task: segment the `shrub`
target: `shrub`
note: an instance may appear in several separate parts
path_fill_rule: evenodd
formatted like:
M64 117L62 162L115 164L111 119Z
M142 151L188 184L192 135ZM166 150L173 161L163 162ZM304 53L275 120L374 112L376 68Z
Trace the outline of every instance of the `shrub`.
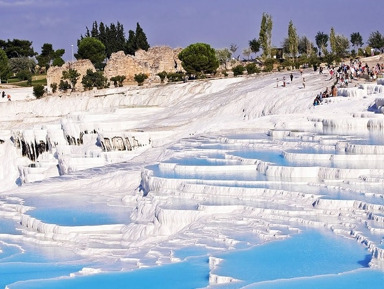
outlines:
M44 95L45 91L44 86L40 84L33 86L33 92L34 96L38 99L42 97Z
M260 73L260 69L257 67L255 63L248 63L245 67L247 71L247 72L249 75L257 73Z
M181 72L177 72L175 73L168 73L167 76L168 80L171 82L183 81L185 77L185 74Z
M65 81L61 80L59 86L59 90L64 91L65 91L71 88L71 86L68 81Z
M245 70L244 66L240 65L238 65L234 67L233 66L232 70L234 74L234 76L242 75Z
M165 71L161 71L163 72L160 72L157 74L160 78L162 84L167 76L167 72Z
M28 70L22 70L16 74L16 77L21 81L27 80L32 78L32 73Z
M275 62L275 59L271 58L269 58L265 60L264 63L264 71L267 72L271 72L273 70L273 66Z
M135 74L134 79L138 84L138 86L142 86L144 82L148 77L148 75L143 73L138 73L140 74Z
M123 83L126 78L126 76L122 75L116 75L118 76L111 77L110 80L113 81L114 86L117 87L122 87L123 85Z
M53 93L55 93L56 92L58 87L57 83L51 83L50 87L51 87Z
M94 88L92 87L96 87L99 89L106 88L108 85L107 81L108 81L106 77L103 76L102 72L99 71L95 72L94 72L90 69L88 69L86 75L84 75L81 82L84 87L85 90L90 89Z

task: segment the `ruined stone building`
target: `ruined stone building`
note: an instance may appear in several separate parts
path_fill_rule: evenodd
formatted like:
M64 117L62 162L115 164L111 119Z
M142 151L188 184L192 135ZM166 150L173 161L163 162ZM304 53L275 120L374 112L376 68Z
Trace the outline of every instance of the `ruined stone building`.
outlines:
M160 80L156 73L164 71L171 73L178 71L183 71L178 55L182 49L182 48L173 49L166 46L156 46L148 49L148 51L140 50L135 53L135 55L127 55L122 51L117 52L112 54L108 60L104 69L104 75L108 80L112 77L120 75L124 75L126 78L123 84L135 84L134 78L135 74L144 73L149 76L148 81L155 82L159 82ZM60 67L50 67L47 72L47 85L48 91L51 91L51 84L55 83L59 86L63 71L68 70L71 68L77 70L77 72L81 74L75 88L78 91L82 91L83 87L81 83L82 78L88 69L95 71L95 68L89 60L85 59L83 60L79 60L72 63L68 62Z

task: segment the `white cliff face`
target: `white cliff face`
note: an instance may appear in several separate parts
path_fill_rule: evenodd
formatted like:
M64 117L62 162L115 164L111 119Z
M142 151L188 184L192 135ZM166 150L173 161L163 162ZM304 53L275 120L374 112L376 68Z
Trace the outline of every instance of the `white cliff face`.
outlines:
M210 285L239 281L230 276L219 276L213 271L216 265L215 252L282 239L307 227L331 231L340 236L354 239L369 250L372 257L371 267L383 267L384 254L382 248L384 197L382 190L384 167L383 115L379 112L384 103L383 82L340 89L338 97L330 98L320 106L313 107L312 102L318 91L330 84L320 75L306 71L307 88L301 90L295 80L284 88L276 88L275 75L202 81L138 89L130 88L105 90L105 97L94 97L92 92L25 102L21 100L0 104L0 116L12 113L9 122L0 124L0 162L8 165L0 167L0 217L18 222L22 233L16 238L27 242L69 248L85 258L103 260L124 270L180 261L168 253L183 247L199 246L212 251ZM31 200L38 197L55 198L47 204L68 208L86 199L89 206L96 203L130 208L130 222L90 226L62 226L32 217L29 211L42 205ZM78 272L83 275L101 271L94 267ZM34 112L27 119L22 112L28 109Z

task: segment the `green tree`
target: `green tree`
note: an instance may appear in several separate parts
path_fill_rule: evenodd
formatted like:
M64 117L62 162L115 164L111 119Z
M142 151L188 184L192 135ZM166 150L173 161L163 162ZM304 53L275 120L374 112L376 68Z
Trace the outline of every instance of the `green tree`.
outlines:
M260 28L259 37L259 41L260 45L263 50L263 57L265 58L270 57L271 53L271 46L272 30L273 24L271 15L267 14L268 13L263 13Z
M143 30L139 24L140 23L137 23L135 37L136 41L136 45L138 49L141 49L147 51L150 47L150 45L148 43L146 35Z
M249 47L254 54L255 52L255 56L260 50L260 42L256 39L252 39L254 40L250 40L249 43Z
M299 54L302 54L311 55L314 49L314 46L312 42L305 36L299 38L298 46L298 50Z
M80 76L80 72L79 74L78 71L74 69L70 69L67 71L63 71L62 74L62 80L69 80L72 86L72 91L76 90L75 89L75 87Z
M249 47L242 50L244 51L242 52L243 54L247 59L248 61L250 58L250 56L252 52L252 51Z
M125 53L130 55L134 55L138 48L137 49L136 40L135 32L133 30L129 30L129 36L124 49Z
M200 77L207 73L214 73L219 66L219 62L216 57L214 49L209 45L204 43L196 43L190 45L181 51L178 56L182 62L182 66L189 75L193 74Z
M6 41L0 40L0 48L4 50L7 55L8 59L14 58L17 57L34 57L36 54L32 46L32 42L27 40L23 40L17 39L9 40L9 39Z
M34 59L33 58L25 57L20 57L18 58L13 58L9 59L9 67L12 73L16 74L22 71L27 71L30 73L34 73L35 71L36 63Z
M34 96L38 99L42 97L43 97L44 93L45 93L45 89L43 85L39 84L34 86L33 87L33 92Z
M4 50L2 49L0 49L0 85L3 79L8 79L10 73L9 62L8 58Z
M167 76L167 72L165 71L163 71L156 74L160 77L161 83L164 83L164 81Z
M95 66L100 65L105 58L106 57L105 48L104 44L99 40L95 38L91 37L87 37L82 39L78 45L78 50L77 54L75 54L76 59L89 59Z
M326 49L328 44L328 35L322 32L318 32L315 37L316 44L319 49L319 53L323 53L324 54L326 53Z
M288 35L289 51L290 55L295 59L297 55L298 51L298 36L296 30L296 29L293 24L292 20L290 20L288 28Z
M126 78L126 76L124 75L116 75L118 76L111 77L110 80L113 81L115 87L123 87L123 83Z
M236 44L232 43L231 42L229 50L231 51L232 55L230 56L234 57L234 53L237 51L238 47Z
M220 64L220 65L224 65L225 69L227 69L226 63L227 64L228 60L229 61L231 57L231 52L227 49L229 48L225 48L223 49L219 49L215 50L216 56Z
M140 74L136 74L134 75L134 79L138 84L138 86L142 86L144 82L148 77L148 75L143 73L138 73Z
M81 36L81 40L78 40L78 44L82 39L91 37L95 38L101 41L105 47L106 58L109 58L112 53L119 51L125 51L125 41L126 43L125 37L124 28L122 24L118 22L116 24L112 23L108 26L101 21L99 25L96 21L92 25L91 31L87 26L85 36L85 37Z
M371 33L368 39L368 45L373 48L380 49L384 47L384 36L378 31Z
M362 37L359 32L355 32L350 35L350 41L353 46L354 46L355 50L356 50L363 45L363 41Z
M56 66L60 66L65 63L62 57L65 53L65 49L59 49L55 51L53 48L52 44L46 43L42 46L41 54L36 57L38 64L41 67L45 67L47 70L51 65Z
M53 59L54 52L52 44L46 43L44 43L41 49L41 54L36 57L38 64L40 67L44 67L47 69L49 68L51 60Z
M349 46L349 42L348 38L342 35L336 35L335 38L335 55L338 57L345 57L348 53Z
M108 81L106 77L104 77L101 71L97 71L95 72L90 69L86 70L86 75L84 75L81 82L85 90L89 90L95 87L98 89L100 89L108 87Z
M333 27L331 27L330 36L329 38L331 50L333 54L336 54L337 47L335 46L337 45L336 40L336 35Z

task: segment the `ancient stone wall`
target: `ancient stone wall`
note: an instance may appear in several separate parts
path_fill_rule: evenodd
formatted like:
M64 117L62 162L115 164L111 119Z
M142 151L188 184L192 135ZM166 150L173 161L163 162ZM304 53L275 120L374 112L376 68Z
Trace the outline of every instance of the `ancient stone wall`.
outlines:
M71 68L77 70L77 72L81 74L80 75L76 84L75 89L78 91L82 91L83 87L81 83L82 77L87 74L86 73L87 70L90 69L95 72L95 68L91 61L87 59L83 59L72 63L68 62L63 65L64 66L58 67L50 67L47 72L47 87L49 92L51 92L52 91L51 84L55 83L59 86L62 76L63 71L69 70ZM68 82L70 82L69 79Z
M104 76L109 79L115 76L122 75L126 76L125 83L129 83L134 82L134 75L140 73L150 74L150 71L148 63L142 61L138 61L134 56L130 55L125 55L124 51L118 51L120 52L113 53L109 59L104 69Z
M183 71L180 60L178 59L178 55L182 48L175 49L165 46L156 46L148 49L148 51L140 50L136 51L135 56L130 55L126 55L121 51L112 54L104 70L104 76L109 79L114 76L121 75L125 75L126 77L125 84L134 82L134 74L144 73L148 74L150 81L160 80L156 76L156 74L163 71L170 72Z
M147 81L160 81L159 77L156 77L157 73L164 71L168 72L184 71L178 58L178 54L181 52L182 48L172 49L171 47L163 46L156 46L148 49L148 51L140 50L135 53L135 56L129 55L125 55L123 51L120 51L112 54L108 60L104 70L104 75L109 81L112 76L124 75L126 78L123 84L135 84L134 77L135 74L144 73L148 75L149 77ZM95 71L93 64L88 60L80 60L73 63L66 63L61 67L52 67L47 70L47 81L48 91L51 91L51 84L55 83L59 84L62 77L62 72L71 68L76 69L81 75L76 85L76 90L80 91L84 90L81 84L82 77L86 74L87 69L91 69Z

